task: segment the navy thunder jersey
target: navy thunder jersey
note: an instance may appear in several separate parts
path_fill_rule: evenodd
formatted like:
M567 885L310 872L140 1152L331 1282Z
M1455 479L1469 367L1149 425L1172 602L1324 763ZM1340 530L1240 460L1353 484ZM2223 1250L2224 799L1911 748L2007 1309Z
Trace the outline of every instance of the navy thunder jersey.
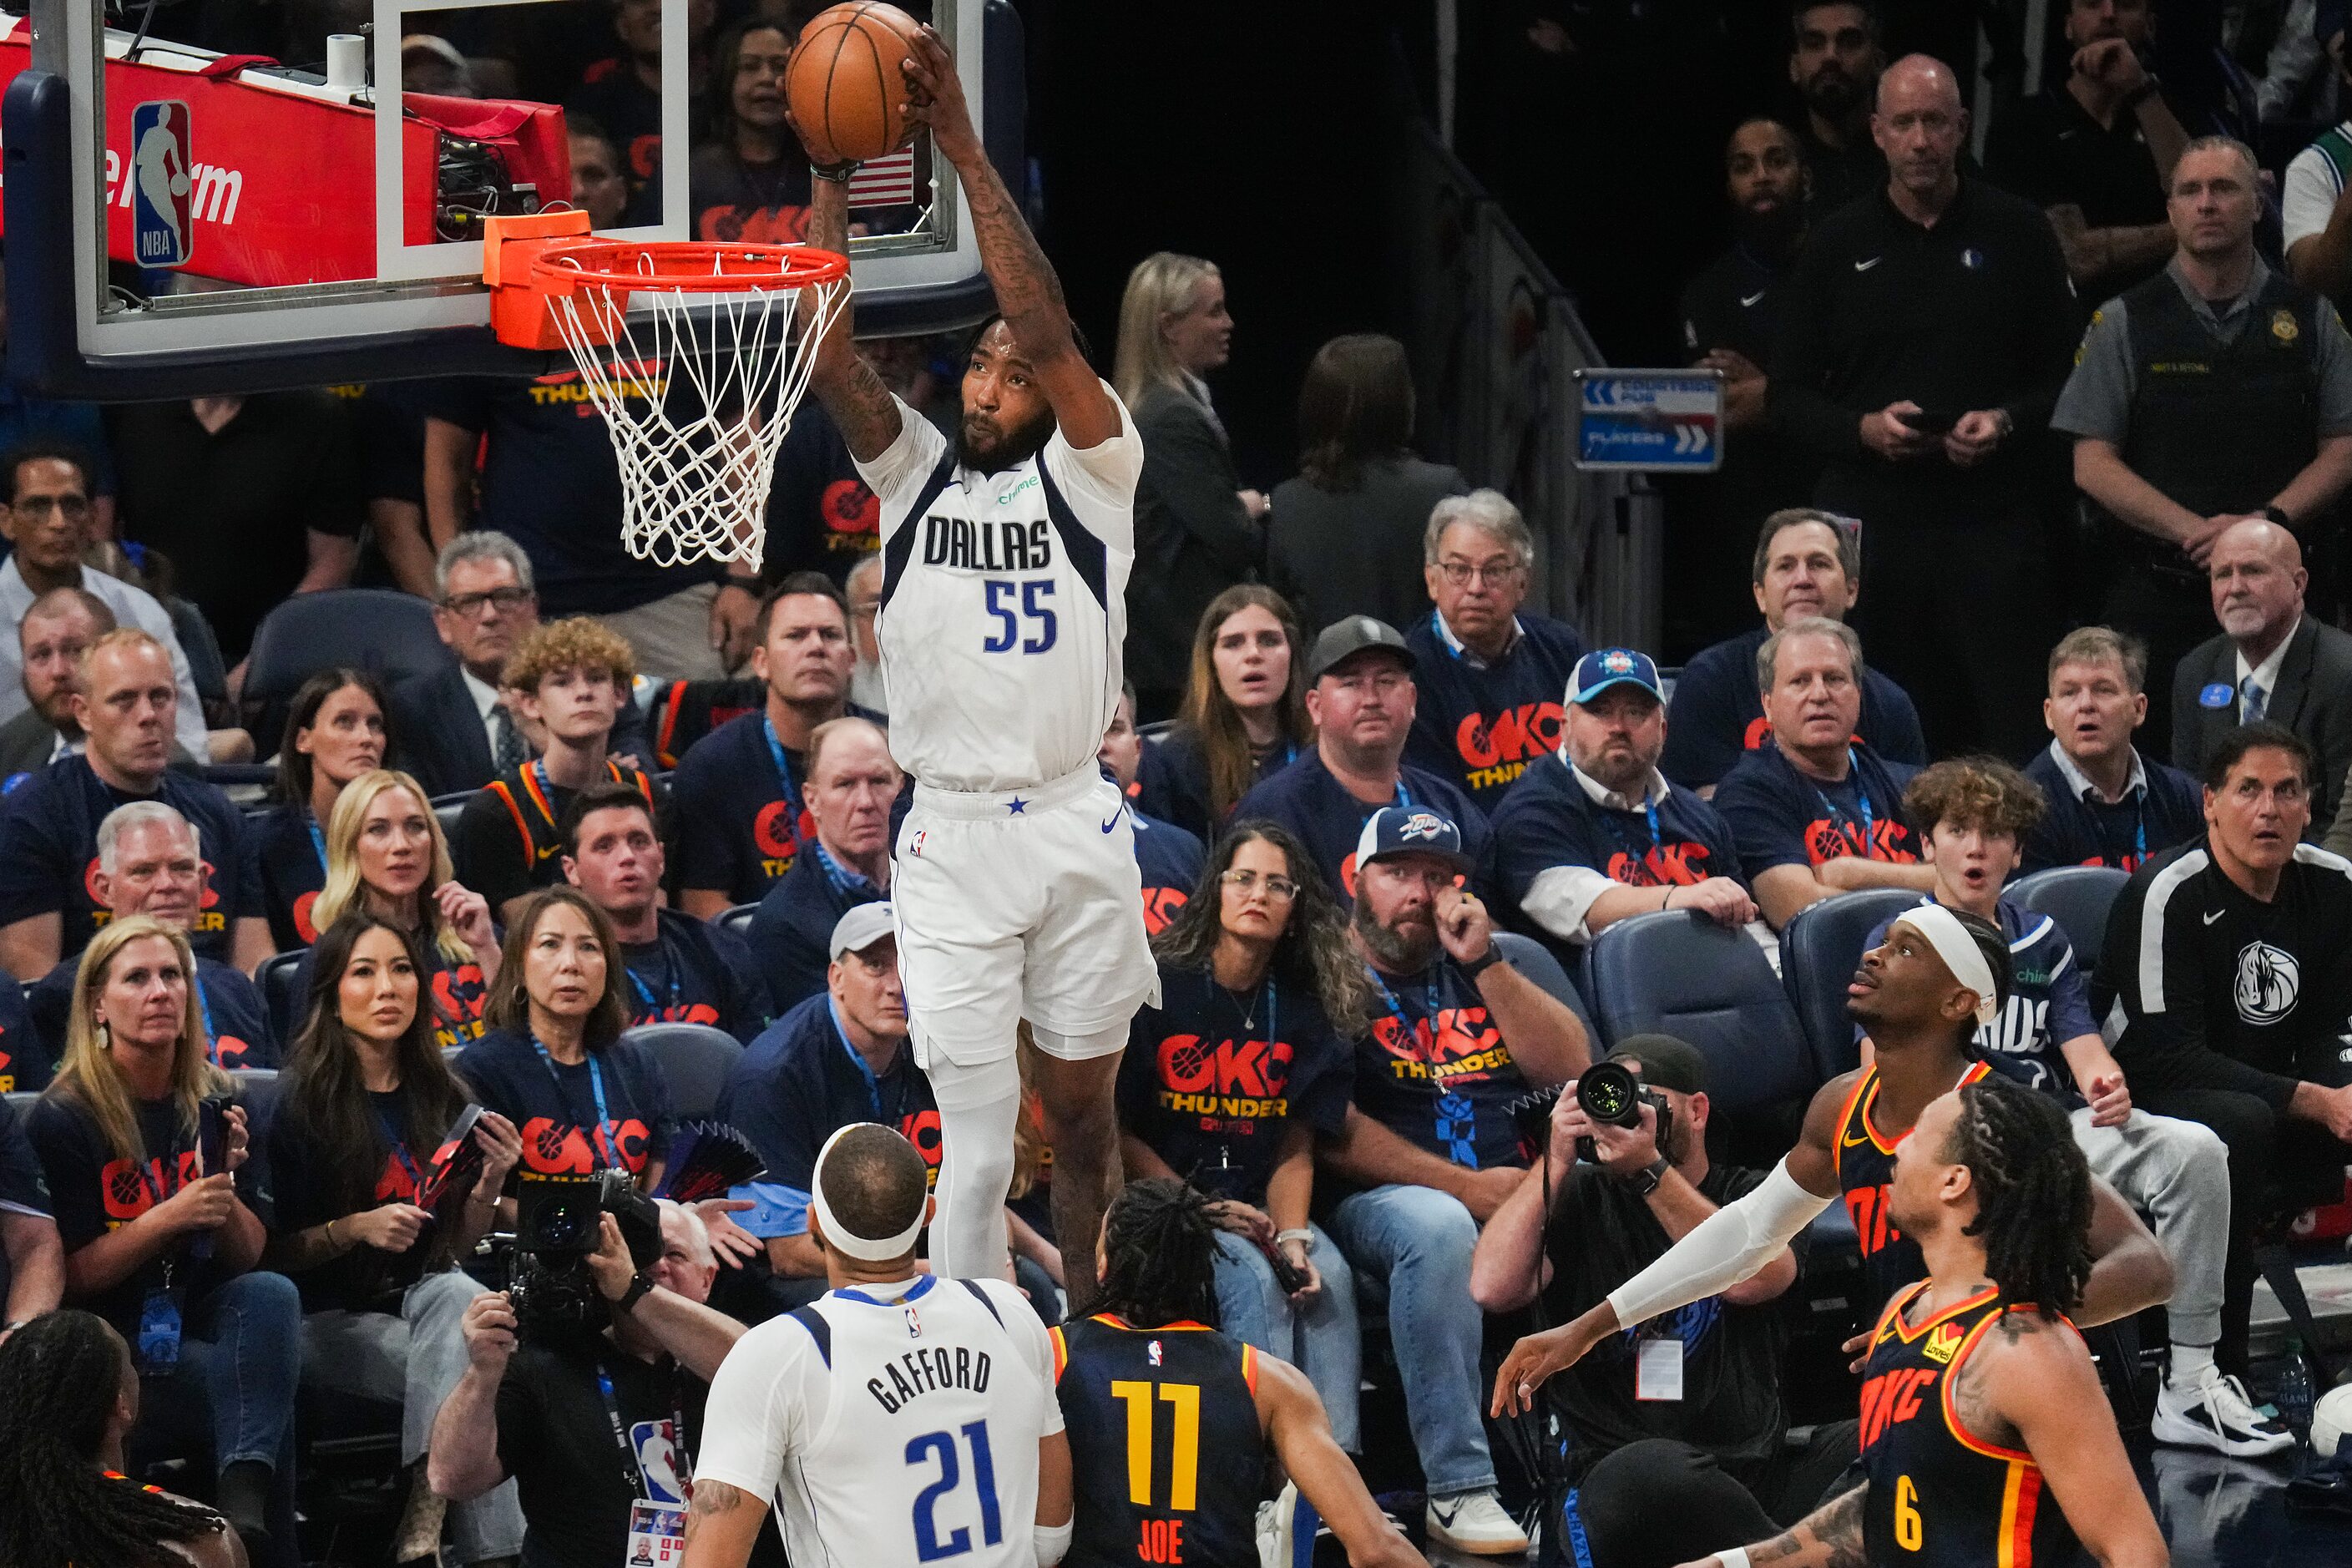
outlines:
M1265 1484L1265 1446L1255 1405L1256 1352L1198 1322L1184 1321L1139 1329L1108 1312L1051 1331L1055 1384L1070 1447L1076 1510L1066 1568L1129 1568L1179 1563L1185 1568L1255 1568L1259 1562L1255 1533L1257 1503Z
M889 447L858 471L880 501L884 582L877 630L897 761L921 784L943 790L986 793L1033 787L1092 766L1121 692L1126 587L1134 551L1133 500L1142 464L1142 444L1124 406L1104 384L1119 420L1119 433L1087 450L1074 450L1057 427L1035 455L993 474L963 468L949 437L895 396L901 429Z
M1925 1278L1928 1270L1918 1245L1889 1222L1886 1206L1897 1147L1909 1130L1888 1138L1878 1131L1871 1116L1879 1080L1875 1066L1864 1070L1854 1084L1838 1118L1833 1161L1842 1197L1854 1225L1873 1305L1886 1299L1903 1287ZM1991 1071L1984 1062L1975 1061L1964 1068L1955 1088L1979 1080Z

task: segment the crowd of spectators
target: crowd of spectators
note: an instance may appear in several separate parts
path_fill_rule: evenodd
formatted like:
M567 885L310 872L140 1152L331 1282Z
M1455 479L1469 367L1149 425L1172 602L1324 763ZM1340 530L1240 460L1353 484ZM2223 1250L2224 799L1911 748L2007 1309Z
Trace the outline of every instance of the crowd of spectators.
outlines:
M2352 439L2352 351L2334 301L2352 291L2352 121L2294 160L2278 237L2259 160L2146 71L2148 0L2070 0L2067 74L1996 124L1979 172L1952 70L1926 56L1884 62L1867 5L1800 0L1789 61L1803 112L1740 125L1726 155L1739 244L1692 284L1687 348L1724 377L1730 438L1697 552L1667 563L1707 607L1696 652L1599 647L1537 607L1538 541L1510 498L1413 452L1414 391L1401 344L1367 333L1327 343L1299 390L1297 475L1263 491L1239 473L1211 390L1249 312L1208 259L1155 254L1130 276L1108 371L1144 441L1124 694L1099 759L1130 802L1160 991L1135 1021L1116 1093L1126 1173L1188 1181L1216 1200L1215 1305L1227 1332L1303 1369L1346 1450L1371 1446L1359 1401L1381 1320L1434 1540L1517 1551L1481 1358L1528 1307L1572 1319L1761 1178L1751 1156L1795 1125L1712 1111L1739 1064L1654 1034L1604 1041L1566 978L1620 924L1679 913L1759 944L1847 894L1893 891L1997 923L2013 951L2009 989L1965 1056L2055 1097L2117 1204L2101 1258L2162 1257L2172 1296L2157 1436L2252 1458L2291 1441L2245 1385L2254 1247L2305 1207L2344 1200L2352 1078L2336 1046L2352 1009L2352 641L2331 623ZM46 417L5 459L0 604L0 1119L1 1359L95 1354L59 1307L94 1313L129 1347L139 1397L84 1458L130 1469L173 1458L257 1563L297 1563L298 1387L400 1406L401 1561L585 1563L623 1550L634 1504L684 1497L708 1380L741 1331L824 1290L811 1204L820 1148L850 1121L896 1128L938 1174L940 1114L910 1043L889 900L905 796L872 630L885 592L876 500L820 408L803 406L771 498L765 570L647 565L618 542L619 478L605 433L563 377L213 398ZM1851 1425L1790 1449L1780 1298L1811 1265L1802 1245L1679 1324L1678 1397L1657 1399L1631 1345L1552 1384L1599 1568L1654 1561L1638 1522L1673 1506L1730 1545L1801 1515L1854 1449ZM804 5L688 14L706 142L664 161L657 5L616 0L613 54L546 92L571 110L574 200L616 222L685 170L698 235L797 238L809 176L782 112L781 69ZM650 1194L706 1117L735 1128L765 1169L727 1197L662 1205L657 1253L606 1232L590 1270L612 1326L590 1349L536 1342L476 1257L531 1178L614 1171ZM240 689L257 630L286 598L370 582L427 600L446 662L403 679L322 668L264 735ZM1068 1283L1033 1096L1007 1215L1018 1285L1050 1323ZM2089 865L2127 877L2096 953L2003 893L2016 874ZM504 36L410 46L444 90L525 90L558 66ZM1561 1089L1613 1049L1663 1095L1667 1119L1597 1127ZM877 349L895 391L954 426L955 345L927 338ZM733 1037L716 1084L642 1029L681 1023ZM232 800L205 765L274 759L267 800ZM1918 1276L1858 1218L1875 1296ZM467 1189L428 1207L428 1171L470 1142ZM2342 8L2320 5L2317 46L2346 83ZM656 1436L614 1467L606 1418ZM1900 1099L1946 1067L1906 1055Z

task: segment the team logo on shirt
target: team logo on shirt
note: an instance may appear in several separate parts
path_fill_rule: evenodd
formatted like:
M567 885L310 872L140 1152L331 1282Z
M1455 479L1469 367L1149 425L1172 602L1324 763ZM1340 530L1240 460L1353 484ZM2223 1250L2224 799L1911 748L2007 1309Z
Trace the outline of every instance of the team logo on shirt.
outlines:
M2259 940L2245 946L2238 956L2231 994L2240 1017L2250 1026L2261 1026L2279 1022L2294 1010L2299 993L2299 963L2293 954Z
M650 1153L650 1131L643 1121L635 1118L608 1121L593 1130L543 1117L526 1120L521 1128L522 1163L528 1172L556 1175L593 1173L600 1161L635 1173L644 1169Z
M312 910L320 893L313 891L302 894L296 899L292 907L292 920L298 933L305 942L315 943L319 934L312 918Z
M765 858L761 863L763 874L772 879L782 876L792 868L799 845L814 836L814 819L803 809L796 812L791 801L780 799L763 805L754 818L751 830L755 845Z
M1159 1103L1173 1114L1201 1117L1202 1130L1252 1133L1258 1119L1277 1119L1287 1115L1286 1086L1294 1048L1286 1042L1226 1038L1213 1043L1198 1034L1179 1034L1167 1037L1158 1048Z
M1142 890L1143 910L1148 935L1157 935L1168 926L1189 900L1189 889L1173 887L1156 888L1147 886Z
M1559 749L1565 715L1559 702L1546 700L1507 709L1491 718L1475 711L1463 717L1454 736L1458 754L1465 768L1465 786L1474 790L1501 787L1517 779L1532 761Z
M1880 818L1872 823L1866 838L1860 824L1820 817L1807 824L1803 835L1810 863L1815 868L1838 858L1861 858L1890 863L1915 863L1919 858L1910 846L1911 831L1901 823Z
M143 1163L120 1158L108 1162L100 1171L102 1206L110 1232L135 1219L156 1205L158 1193L166 1198L201 1177L197 1151L189 1148L172 1154L168 1167L164 1157L152 1157Z
M880 508L878 499L861 480L854 479L836 479L825 487L819 500L819 513L827 530L824 544L828 552L867 553L877 548Z
M1374 1019L1371 1029L1376 1042L1391 1058L1388 1064L1393 1079L1400 1082L1432 1082L1440 1085L1485 1081L1515 1069L1511 1056L1484 1006L1440 1009L1434 1019L1417 1019L1409 1037L1394 1014Z
M1653 845L1639 857L1622 849L1611 855L1603 871L1613 881L1638 887L1695 886L1706 880L1709 874L1701 864L1710 858L1706 846L1698 842Z

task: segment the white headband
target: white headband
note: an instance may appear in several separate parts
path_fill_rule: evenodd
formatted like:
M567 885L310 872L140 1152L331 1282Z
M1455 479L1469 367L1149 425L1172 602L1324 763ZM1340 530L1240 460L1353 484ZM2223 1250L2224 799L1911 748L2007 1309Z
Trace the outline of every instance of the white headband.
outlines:
M827 1158L843 1137L860 1127L881 1125L877 1123L849 1123L834 1132L822 1146L814 1169L810 1199L823 1230L824 1242L846 1256L866 1262L886 1262L909 1254L924 1225L924 1205L919 1205L911 1223L897 1236L879 1239L856 1237L836 1218L824 1194L824 1173Z
M1908 924L1932 945L1959 984L1974 992L1978 998L1976 1016L1979 1025L1990 1026L1998 1016L2000 1005L1992 971L1976 940L1953 912L1937 903L1927 901L1897 916L1895 923Z

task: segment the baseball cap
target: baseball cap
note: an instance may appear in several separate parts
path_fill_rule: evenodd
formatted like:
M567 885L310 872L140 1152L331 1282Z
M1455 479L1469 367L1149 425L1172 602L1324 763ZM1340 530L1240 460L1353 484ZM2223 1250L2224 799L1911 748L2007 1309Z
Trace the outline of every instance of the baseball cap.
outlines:
M1654 662L1649 657L1635 650L1613 647L1588 653L1578 661L1568 685L1568 700L1584 705L1612 686L1628 683L1638 686L1663 702L1665 699Z
M1307 679L1316 680L1343 660L1370 647L1391 651L1410 671L1417 662L1402 634L1386 623L1368 615L1345 617L1323 629L1314 641L1307 663Z
M1706 1063L1703 1055L1692 1045L1677 1037L1662 1034L1637 1034L1619 1042L1605 1059L1639 1064L1642 1069L1639 1076L1646 1087L1689 1094L1706 1091Z
M833 929L829 944L830 956L837 960L845 952L863 952L881 937L895 935L895 918L892 905L885 901L862 904L852 908L838 920Z
M1435 857L1465 873L1472 869L1472 859L1464 852L1460 830L1453 821L1431 808L1409 805L1382 807L1365 822L1357 845L1355 862L1360 868L1375 860L1407 854L1419 854Z

